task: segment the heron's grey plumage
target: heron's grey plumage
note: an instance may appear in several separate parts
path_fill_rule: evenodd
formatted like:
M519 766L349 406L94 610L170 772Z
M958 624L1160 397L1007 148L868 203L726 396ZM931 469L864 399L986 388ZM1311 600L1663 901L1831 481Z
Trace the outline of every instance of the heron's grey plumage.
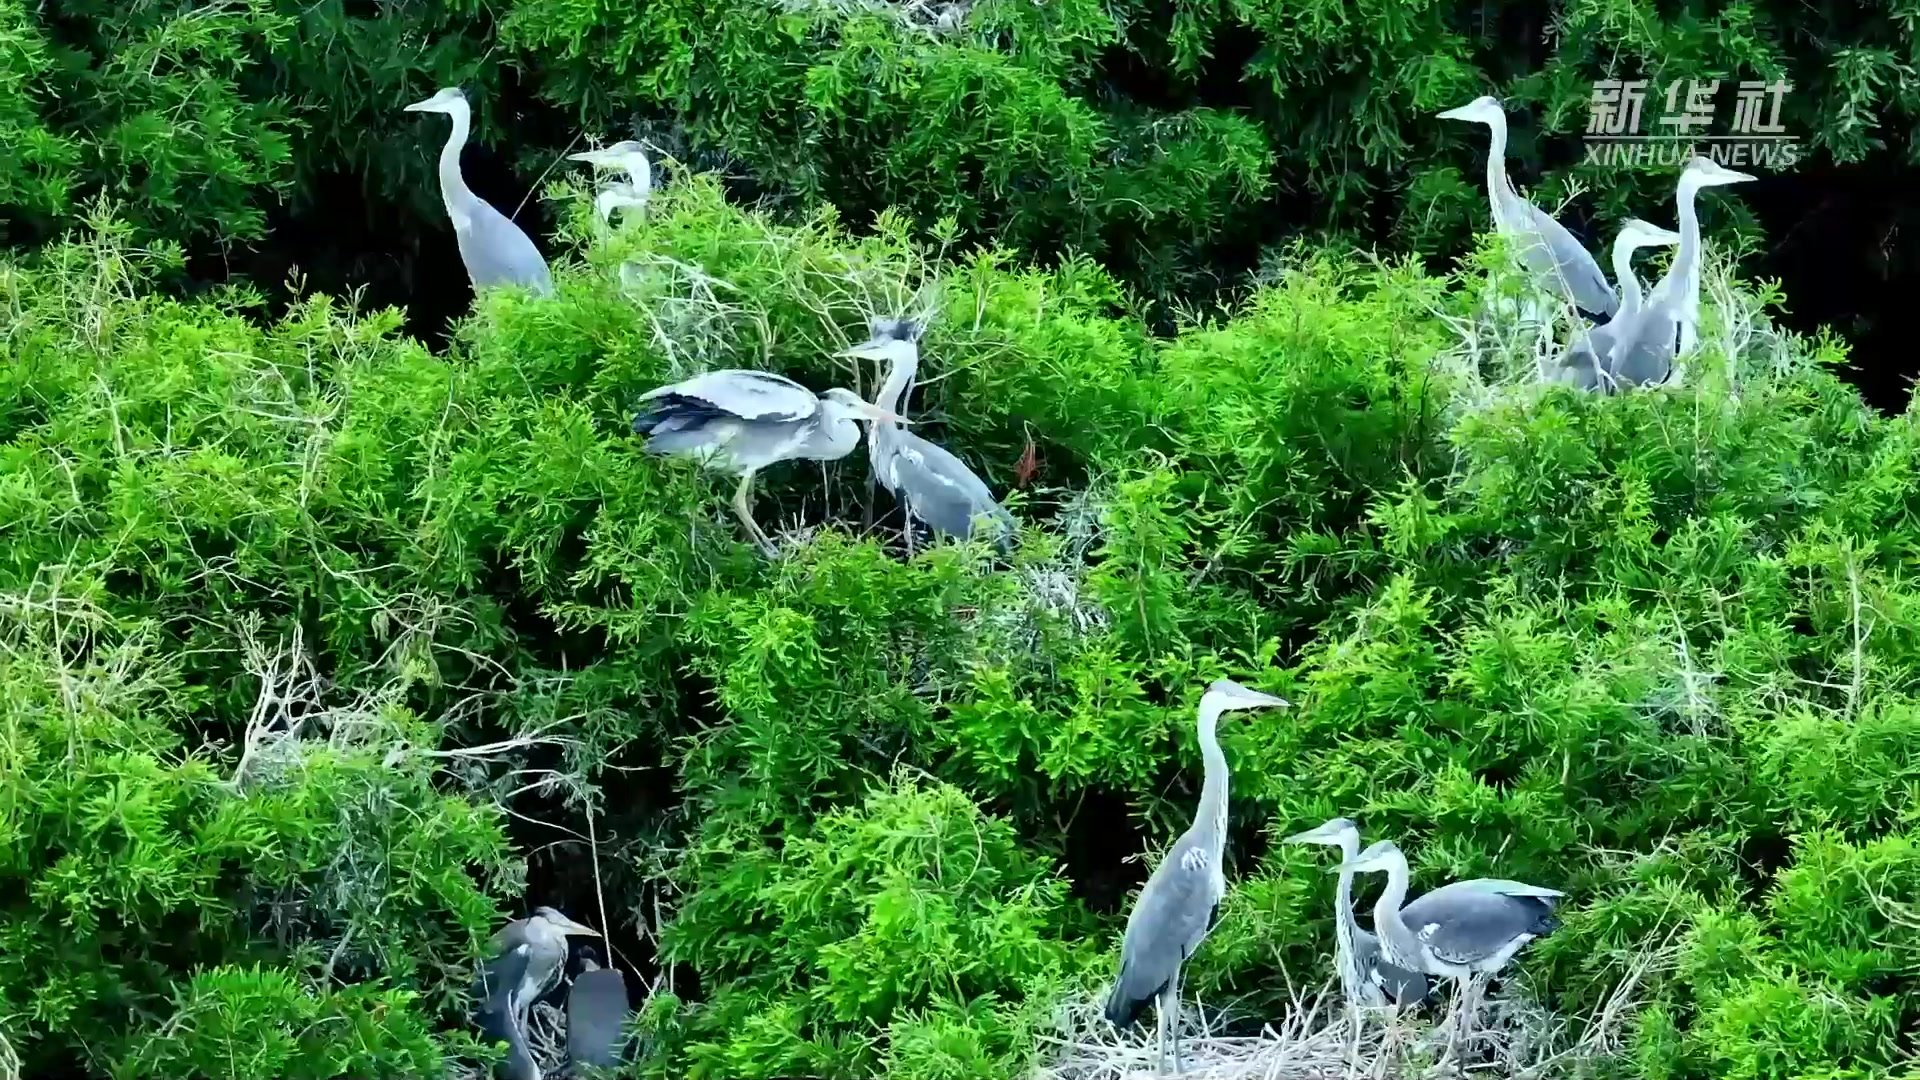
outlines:
M1669 246L1680 241L1681 235L1638 219L1630 219L1623 223L1612 249L1612 259L1620 300L1619 307L1610 319L1578 336L1563 356L1556 377L1583 390L1613 389L1612 365L1614 350L1622 331L1630 332L1643 304L1643 293L1638 279L1632 268L1633 255L1640 247Z
M1336 963L1345 997L1352 1006L1379 1008L1390 1000L1399 1007L1409 1007L1427 999L1430 982L1424 974L1392 964L1384 958L1377 936L1359 925L1354 911L1351 894L1353 871L1348 864L1358 856L1360 833L1353 820L1338 816L1316 828L1285 838L1288 843L1315 843L1338 847L1342 853L1336 896Z
M870 460L876 481L907 507L910 519L925 521L936 533L966 539L983 527L992 531L1003 548L1009 545L1018 527L1014 518L996 500L987 484L955 455L927 439L887 421L875 421L869 437ZM904 416L906 398L920 360L916 340L923 327L915 321L875 319L870 323L871 338L842 355L890 360L890 371L876 393L875 404Z
M772 550L772 542L753 520L746 498L753 476L768 465L791 459L834 460L849 454L860 442L860 430L855 418L890 416L843 388L833 388L817 395L790 379L767 372L733 369L710 372L650 391L641 398L644 407L632 420L633 431L646 436L648 453L688 456L708 467L741 477L733 502L734 511L762 550Z
M1180 969L1209 933L1226 889L1223 864L1228 800L1228 769L1216 735L1218 719L1225 711L1289 704L1283 699L1251 690L1225 678L1211 684L1199 704L1197 726L1204 766L1203 790L1193 823L1171 846L1142 889L1130 913L1122 945L1120 970L1103 1008L1108 1021L1123 1028L1135 1023L1150 1001L1158 1004L1158 1033L1162 1051L1171 1039L1174 1072L1179 1072L1178 1011Z
M513 920L493 936L494 957L483 964L476 995L482 1000L475 1019L482 1032L490 1038L507 1041L510 1053L506 1064L511 1080L539 1080L539 1070L527 1046L526 1027L529 1008L561 982L568 950L568 935L600 936L597 931L578 923L549 906L540 906L527 918Z
M434 97L406 106L407 111L442 112L450 117L453 127L439 157L438 176L444 203L455 231L458 250L475 289L499 285L518 285L541 295L553 295L550 269L531 238L505 215L473 193L465 183L460 166L460 154L470 135L471 107L462 90L452 87L440 90Z
M614 1066L620 1063L625 1023L629 1014L629 1001L623 973L614 968L601 968L587 960L587 969L574 978L567 1000L568 1056L573 1062L599 1066Z
M1644 309L1621 331L1613 349L1612 376L1625 386L1655 385L1667 381L1675 358L1692 345L1697 326L1701 244L1696 198L1700 188L1754 180L1751 175L1726 169L1697 154L1686 163L1676 188L1676 200L1680 229L1678 250L1668 270L1649 295Z
M1517 193L1508 178L1504 158L1507 142L1507 125L1501 101L1485 95L1467 105L1441 113L1440 117L1482 123L1490 128L1491 138L1486 169L1491 211L1496 232L1506 237L1525 266L1549 289L1573 303L1579 309L1598 316L1612 316L1619 303L1595 258L1569 231L1548 214Z

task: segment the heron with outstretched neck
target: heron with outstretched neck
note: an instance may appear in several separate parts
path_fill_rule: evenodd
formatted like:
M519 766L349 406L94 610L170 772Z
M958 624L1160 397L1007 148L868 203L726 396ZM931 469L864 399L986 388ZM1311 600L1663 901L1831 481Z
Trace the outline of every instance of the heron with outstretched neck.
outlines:
M460 255L474 289L503 285L517 285L543 296L553 295L550 268L529 236L509 218L473 193L464 180L459 157L470 136L471 106L462 89L449 86L428 99L405 106L406 111L443 113L452 120L451 132L439 156L438 177L443 201L454 229Z
M1120 970L1105 1002L1105 1017L1118 1028L1131 1027L1151 1002L1157 1008L1156 1060L1164 1064L1170 1042L1172 1071L1182 1072L1179 1042L1179 980L1181 969L1209 933L1227 888L1223 865L1228 813L1228 767L1217 737L1218 720L1225 712L1288 705L1286 700L1221 678L1210 685L1199 703L1197 723L1205 779L1193 824L1173 843L1134 902L1123 939Z
M1491 134L1486 173L1491 213L1496 232L1507 239L1538 285L1570 302L1574 307L1598 317L1612 316L1619 303L1596 260L1564 226L1516 192L1508 176L1504 158L1508 139L1507 121L1501 100L1484 95L1469 104L1439 113L1439 118L1486 124Z
M602 222L610 222L612 214L617 210L645 208L652 189L652 167L643 145L635 140L624 140L598 150L570 154L568 159L589 164L598 169L609 169L624 172L627 179L613 181L601 187L595 198L595 210Z
M1429 991L1428 977L1419 971L1396 966L1383 958L1378 937L1358 924L1352 901L1353 870L1348 866L1360 852L1358 827L1350 818L1336 817L1313 829L1287 836L1286 843L1312 843L1336 847L1342 854L1336 896L1335 929L1335 957L1345 999L1351 1007L1380 1008L1390 1001L1397 1007L1410 1007L1424 1001Z

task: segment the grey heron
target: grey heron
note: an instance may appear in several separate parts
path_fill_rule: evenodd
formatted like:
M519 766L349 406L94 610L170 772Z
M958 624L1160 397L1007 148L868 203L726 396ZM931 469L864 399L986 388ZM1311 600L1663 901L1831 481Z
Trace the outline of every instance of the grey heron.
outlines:
M491 939L496 955L483 966L480 983L482 1002L478 1017L480 1028L489 1037L506 1041L510 1049L508 1064L512 1080L539 1080L539 1069L528 1047L526 1035L527 1014L533 1003L556 985L563 975L569 935L600 936L598 932L571 919L550 906L540 906L527 918L512 921Z
M1527 942L1551 933L1559 925L1552 912L1564 892L1504 879L1473 879L1450 883L1405 903L1411 875L1405 856L1394 842L1382 839L1340 865L1344 872L1385 871L1389 879L1374 908L1374 921L1384 958L1397 966L1455 980L1455 1035L1471 1013L1469 989L1475 979L1498 973Z
M1489 95L1437 115L1441 118L1481 123L1490 127L1491 139L1486 169L1491 213L1496 232L1507 238L1537 281L1547 279L1548 289L1569 301L1576 307L1597 316L1611 316L1619 304L1600 267L1588 250L1551 216L1517 193L1508 178L1504 158L1507 142L1507 124L1501 100Z
M583 972L574 977L567 998L567 1023L568 1057L573 1063L611 1067L619 1064L625 1023L629 1012L629 1001L623 974L617 969L600 967L591 959L582 959Z
M568 155L570 160L584 162L596 167L625 171L627 179L606 184L596 193L595 204L596 212L603 222L610 221L612 213L619 209L644 207L652 189L652 171L650 161L641 143L635 140L623 140L601 149Z
M1192 825L1173 843L1140 892L1129 915L1122 946L1120 970L1105 1003L1105 1017L1118 1028L1134 1024L1150 1001L1157 1006L1157 1056L1163 1060L1171 1037L1173 1072L1181 1072L1178 1032L1180 970L1207 936L1226 890L1223 863L1228 807L1228 768L1216 735L1217 721L1226 711L1289 705L1285 700L1221 678L1210 685L1199 703L1197 724L1204 769L1203 789Z
M731 506L757 545L771 554L774 545L753 519L748 498L753 477L767 466L786 460L836 460L852 452L861 438L857 420L899 420L892 412L864 401L848 389L836 387L817 395L791 379L761 371L729 369L713 371L648 392L640 399L647 407L632 419L633 431L647 437L647 452L691 457L706 467L741 477Z
M953 453L887 420L873 423L869 436L869 451L875 479L898 499L907 510L906 537L911 551L913 519L924 521L937 533L967 539L984 525L993 531L1002 550L1009 546L1017 526L1011 514L998 504L988 486ZM843 352L840 356L888 362L891 370L875 395L875 405L904 416L905 398L920 361L916 339L921 327L913 321L873 320L870 339Z
M1638 219L1630 219L1622 224L1612 249L1612 261L1620 297L1620 305L1612 318L1580 335L1562 357L1557 378L1586 390L1612 387L1611 361L1616 339L1622 330L1631 327L1643 304L1643 290L1632 268L1633 255L1641 247L1670 246L1680 241L1682 235Z
M1350 818L1336 817L1313 829L1285 837L1287 843L1315 843L1340 848L1343 857L1336 894L1336 962L1346 1000L1350 1005L1374 1008L1383 1007L1390 997L1397 1006L1406 1007L1421 1003L1429 994L1429 982L1425 973L1396 966L1383 958L1377 935L1359 926L1352 903L1353 870L1344 865L1358 855L1360 834L1357 826Z
M444 113L453 121L450 135L439 156L438 175L443 200L455 232L459 252L474 288L507 284L523 286L542 296L552 296L553 290L549 267L529 236L508 217L474 194L466 185L460 166L460 155L470 135L471 106L463 91L456 87L443 88L431 98L405 106L406 111Z
M1613 351L1612 376L1625 385L1661 384L1670 376L1674 357L1689 350L1697 333L1701 245L1696 199L1701 188L1752 181L1756 177L1722 167L1707 157L1695 155L1684 165L1675 193L1680 229L1679 247L1665 275L1649 295L1644 310L1620 333Z

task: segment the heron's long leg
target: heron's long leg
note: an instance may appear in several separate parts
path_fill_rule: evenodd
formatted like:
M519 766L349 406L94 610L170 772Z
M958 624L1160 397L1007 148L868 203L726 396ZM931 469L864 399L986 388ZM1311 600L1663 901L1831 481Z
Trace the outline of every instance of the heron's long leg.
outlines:
M1446 1048L1440 1063L1447 1064L1453 1060L1466 1014L1469 978L1455 976L1455 989L1447 1025L1448 1034Z
M751 484L755 474L752 469L743 473L732 502L733 509L755 543L765 552L769 554L773 553L774 547L770 540L757 524L752 515L750 503L748 498Z
M1156 1073L1164 1071L1166 1063L1167 1024L1169 1015L1169 1002L1167 988L1163 987L1156 997L1155 1009L1156 1015L1156 1035L1154 1069Z
M911 507L902 502L902 506L904 527L903 534L907 559L911 560L914 552L914 525Z
M1184 1069L1180 1047L1180 1030L1181 1010L1179 993L1180 973L1176 968L1164 992L1170 1004L1168 1025L1171 1048L1172 1072L1177 1076L1183 1073Z

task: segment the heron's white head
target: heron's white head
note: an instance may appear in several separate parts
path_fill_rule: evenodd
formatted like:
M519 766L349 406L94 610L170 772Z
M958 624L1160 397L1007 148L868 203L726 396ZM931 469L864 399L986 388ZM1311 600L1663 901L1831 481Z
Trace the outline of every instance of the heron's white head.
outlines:
M1284 843L1310 843L1331 846L1344 846L1350 836L1357 843L1359 832L1357 825L1352 819L1344 817L1335 817L1317 827L1286 837Z
M464 91L458 87L448 87L440 90L428 99L410 104L404 107L404 111L435 112L451 115L470 110L470 105Z
M1282 698L1252 690L1228 679L1219 679L1210 684L1201 701L1200 710L1202 714L1215 716L1230 711L1279 706L1290 706L1291 703Z
M1347 870L1355 873L1386 870L1403 857L1395 842L1388 840L1380 840L1369 846L1352 859L1348 860L1333 868L1333 872Z
M534 909L533 916L569 934L597 937L602 936L598 931L577 922L550 906L539 906Z
M1706 156L1694 155L1686 162L1678 185L1682 188L1691 188L1695 190L1705 187L1725 185L1756 180L1753 175L1725 168Z
M1484 95L1465 105L1438 113L1438 118L1466 121L1491 125L1504 121L1504 108L1501 100L1491 95Z
M1625 245L1630 249L1657 246L1670 246L1678 244L1682 236L1677 232L1666 229L1643 220L1635 218L1622 222L1616 243Z
M911 423L890 410L863 400L850 389L836 387L823 392L820 396L838 415L873 422L890 422L901 426Z

